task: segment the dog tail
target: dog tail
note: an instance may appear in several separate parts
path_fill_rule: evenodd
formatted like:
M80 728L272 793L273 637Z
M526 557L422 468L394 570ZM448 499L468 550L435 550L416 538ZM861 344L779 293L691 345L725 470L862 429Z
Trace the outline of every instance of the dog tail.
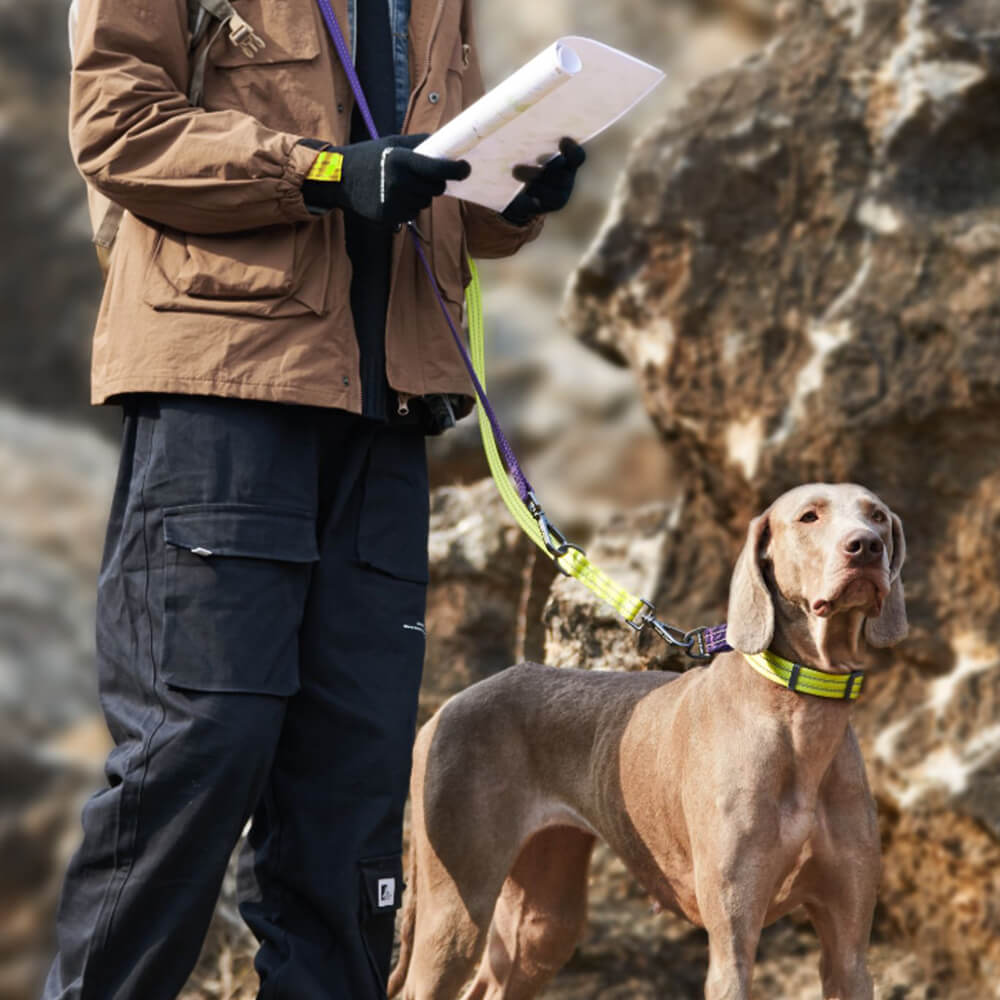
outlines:
M387 997L395 997L401 990L406 980L411 958L416 916L416 847L411 841L407 874L409 891L404 894L404 905L400 928L400 948L397 963L390 976L387 986Z

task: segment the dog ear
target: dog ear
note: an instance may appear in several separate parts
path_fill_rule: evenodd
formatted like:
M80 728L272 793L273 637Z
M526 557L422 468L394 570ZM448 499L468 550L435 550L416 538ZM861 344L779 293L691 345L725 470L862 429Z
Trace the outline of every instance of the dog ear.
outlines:
M901 570L906 554L906 547L901 520L894 512L891 516L892 532L892 552L890 562L890 590L879 616L865 620L865 637L872 646L885 647L893 645L903 639L909 631L901 575Z
M774 609L772 599L760 567L761 548L769 529L768 516L766 512L751 522L743 549L737 561L731 582L728 608L727 641L734 649L748 653L756 653L765 650L772 640L774 631Z

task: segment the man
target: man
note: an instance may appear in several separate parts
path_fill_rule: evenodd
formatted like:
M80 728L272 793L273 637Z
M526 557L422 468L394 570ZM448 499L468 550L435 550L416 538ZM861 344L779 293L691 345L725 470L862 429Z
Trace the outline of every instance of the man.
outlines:
M213 28L189 51L188 0L83 0L71 91L71 136L77 162L90 184L126 209L94 335L93 399L124 406L123 451L99 582L98 643L101 699L115 745L106 765L108 784L84 808L84 842L70 865L58 919L59 952L46 985L46 1000L155 1000L177 996L198 955L232 847L252 817L240 873L241 912L261 943L256 961L263 998L362 1000L383 996L396 909L402 892L400 840L423 652L428 498L423 436L470 409L469 383L430 285L402 224L414 218L448 307L458 321L466 275L465 256L505 256L539 233L540 214L565 204L583 153L573 144L532 180L503 216L441 195L447 180L466 176L468 164L420 157L412 146L481 93L478 56L465 0L342 0L334 3L384 141L363 131L346 78L313 0L244 0L237 4L244 47ZM186 97L194 67L207 49L200 108Z

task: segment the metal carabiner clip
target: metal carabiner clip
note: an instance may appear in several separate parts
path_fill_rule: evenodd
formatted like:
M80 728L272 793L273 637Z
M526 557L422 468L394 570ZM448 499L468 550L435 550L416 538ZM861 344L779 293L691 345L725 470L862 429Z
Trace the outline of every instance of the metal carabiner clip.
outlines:
M585 556L585 550L579 546L569 542L561 531L550 521L533 493L529 493L525 501L526 506L538 525L546 548L552 557L559 572L565 576L573 576L568 570L562 566L559 560L571 550L578 552Z
M653 628L656 633L670 645L681 649L690 654L693 641L689 634L678 628L663 622L651 615L644 622Z

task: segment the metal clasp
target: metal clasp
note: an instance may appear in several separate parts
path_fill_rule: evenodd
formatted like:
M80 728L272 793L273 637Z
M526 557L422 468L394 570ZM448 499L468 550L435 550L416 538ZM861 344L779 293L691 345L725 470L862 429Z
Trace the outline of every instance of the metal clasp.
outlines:
M670 645L681 649L690 654L692 642L690 635L679 628L663 622L651 616L646 623L651 626L656 633Z
M583 548L568 541L564 535L548 518L534 494L529 492L524 501L528 510L538 525L547 550L553 558L558 571L565 576L573 576L562 564L558 561L572 549L582 555L586 554Z
M685 640L689 642L686 652L689 657L693 659L707 661L713 659L714 654L708 650L705 635L705 628L699 627L685 633Z
M689 657L696 660L710 660L713 656L707 649L703 627L686 631L655 618L655 607L648 601L643 598L642 603L647 612L636 621L627 622L637 633L648 625L663 639L670 645L683 651Z

